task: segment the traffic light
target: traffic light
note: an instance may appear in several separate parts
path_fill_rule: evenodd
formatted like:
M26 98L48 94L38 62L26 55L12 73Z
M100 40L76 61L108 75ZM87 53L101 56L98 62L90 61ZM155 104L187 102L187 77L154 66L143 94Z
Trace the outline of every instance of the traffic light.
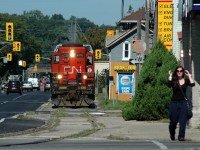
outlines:
M101 49L96 49L95 52L95 59L101 59L102 58Z
M21 51L21 42L13 42L13 51Z
M40 54L35 54L35 60L36 62L40 62Z
M14 36L13 38L14 35L13 34L13 23L11 22L7 22L6 25L6 41L13 41L14 40Z
M22 61L22 66L25 67L26 67L26 61Z
M7 53L7 61L12 61L12 53Z
M37 65L34 65L34 69L33 67L34 71L37 71L38 67L37 69Z

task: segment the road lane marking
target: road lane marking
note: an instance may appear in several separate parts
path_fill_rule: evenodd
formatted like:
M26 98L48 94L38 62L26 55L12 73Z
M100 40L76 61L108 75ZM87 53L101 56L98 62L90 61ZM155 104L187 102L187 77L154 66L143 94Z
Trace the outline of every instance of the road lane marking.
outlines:
M154 141L150 141L155 144L159 147L160 147L161 150L168 150L167 146L166 146L162 143L161 143L158 141L152 140Z
M12 100L16 100L22 97L27 95L28 94L24 94L22 95L17 97Z
M5 118L2 118L0 121L0 123L4 122Z
M9 101L5 101L0 104L4 104L8 102Z

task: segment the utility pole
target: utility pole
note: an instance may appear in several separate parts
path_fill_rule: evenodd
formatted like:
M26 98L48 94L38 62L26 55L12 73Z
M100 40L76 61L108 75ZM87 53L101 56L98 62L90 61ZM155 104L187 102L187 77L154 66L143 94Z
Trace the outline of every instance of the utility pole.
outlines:
M145 36L146 50L146 54L147 56L150 52L149 45L149 4L148 0L145 0L145 15L146 13L145 18L146 18L145 25Z
M158 26L158 15L157 11L158 7L158 2L153 3L155 4L154 17L154 29L153 42L153 46L154 46L157 40Z
M122 0L121 15L121 19L124 18L124 0Z

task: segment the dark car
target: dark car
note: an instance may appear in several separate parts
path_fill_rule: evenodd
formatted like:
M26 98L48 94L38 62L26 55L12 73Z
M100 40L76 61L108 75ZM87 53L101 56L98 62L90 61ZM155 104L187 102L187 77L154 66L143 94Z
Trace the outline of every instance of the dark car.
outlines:
M22 92L22 85L20 81L9 81L7 85L7 95L10 93L19 93L21 96Z

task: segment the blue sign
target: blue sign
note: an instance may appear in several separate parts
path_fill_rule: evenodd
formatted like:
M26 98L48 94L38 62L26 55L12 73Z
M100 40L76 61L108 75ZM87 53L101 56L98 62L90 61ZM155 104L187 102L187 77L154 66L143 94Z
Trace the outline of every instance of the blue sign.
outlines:
M132 92L133 88L132 90L133 77L132 75L124 74L119 74L118 77L119 81L118 79L118 93L121 94L132 94Z

